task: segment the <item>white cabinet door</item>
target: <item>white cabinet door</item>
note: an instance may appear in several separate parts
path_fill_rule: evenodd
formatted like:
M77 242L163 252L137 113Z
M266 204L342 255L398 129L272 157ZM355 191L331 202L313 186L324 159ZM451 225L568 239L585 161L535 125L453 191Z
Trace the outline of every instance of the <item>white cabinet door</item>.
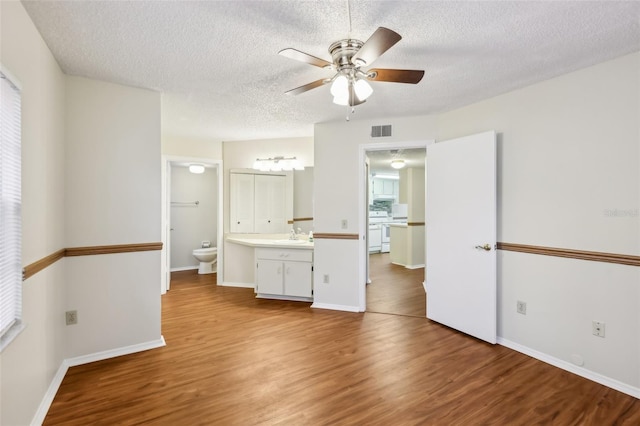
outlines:
M395 193L394 188L394 184L396 181L388 179L383 179L383 194L393 195Z
M255 175L255 202L254 206L255 214L255 232L260 233L281 233L286 232L286 220L285 209L286 199L286 180L284 176L262 175Z
M231 194L230 211L230 231L240 233L254 233L254 174L246 174L230 173L230 190Z
M284 262L284 294L292 296L305 297L312 297L312 267L311 263L305 262Z
M256 274L256 289L257 293L280 295L284 294L283 275L284 265L282 261L270 260L258 260Z

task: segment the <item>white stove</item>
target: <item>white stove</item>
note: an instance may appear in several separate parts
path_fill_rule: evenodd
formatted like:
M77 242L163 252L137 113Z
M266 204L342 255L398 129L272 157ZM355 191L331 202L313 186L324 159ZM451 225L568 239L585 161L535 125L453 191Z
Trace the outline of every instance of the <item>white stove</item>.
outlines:
M383 224L389 220L389 217L386 211L369 211L369 228L368 237L369 239L368 244L369 248L369 252L383 252Z
M374 253L378 251L384 253L389 252L390 248L390 241L389 236L390 234L388 225L392 220L386 211L370 211L369 216L369 251Z
M370 237L369 252L375 252L379 251L383 253L386 253L390 251L390 229L389 224L394 223L407 223L407 217L392 217L385 211L369 211L369 231ZM378 240L377 234L380 234L380 241L378 244L377 238Z
M390 217L386 211L370 211L369 214L369 223L372 224L378 224L388 222L390 221Z

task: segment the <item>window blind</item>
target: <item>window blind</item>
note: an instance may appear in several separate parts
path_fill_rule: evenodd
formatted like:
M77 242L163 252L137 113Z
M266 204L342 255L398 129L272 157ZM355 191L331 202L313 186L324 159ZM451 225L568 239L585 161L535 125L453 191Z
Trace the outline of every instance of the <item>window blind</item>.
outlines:
M0 340L0 351L12 337L12 333L21 327L22 301L21 221L21 96L20 91L3 72L0 72Z

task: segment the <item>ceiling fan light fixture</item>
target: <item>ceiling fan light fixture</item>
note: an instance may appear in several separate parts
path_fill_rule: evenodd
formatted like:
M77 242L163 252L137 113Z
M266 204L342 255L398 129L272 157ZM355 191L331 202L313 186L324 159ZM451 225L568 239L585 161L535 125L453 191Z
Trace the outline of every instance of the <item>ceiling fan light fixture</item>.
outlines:
M363 101L367 99L373 92L372 88L366 80L362 79L357 79L354 85L354 89L355 93L359 100Z
M348 94L343 95L345 96L334 96L333 101L333 103L339 105L343 106L347 106L348 104L348 98L349 100Z
M405 167L406 165L405 161L401 159L396 159L391 161L391 167L395 169L401 169Z
M348 88L349 82L346 76L342 75L337 76L332 84L330 91L334 98L340 98L344 97L348 98Z

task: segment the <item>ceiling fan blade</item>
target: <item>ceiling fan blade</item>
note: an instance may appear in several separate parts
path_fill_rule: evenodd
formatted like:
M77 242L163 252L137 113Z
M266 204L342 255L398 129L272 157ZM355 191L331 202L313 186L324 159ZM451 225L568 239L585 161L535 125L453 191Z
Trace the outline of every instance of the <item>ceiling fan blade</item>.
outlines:
M424 75L424 70L410 70L388 69L371 69L367 71L367 79L373 81L394 82L416 84L421 81Z
M328 68L333 67L333 64L327 61L308 54L292 48L287 48L278 52L279 54L288 58L303 62L322 68Z
M357 66L369 65L399 41L402 37L397 33L384 27L379 27L352 58L352 62Z
M286 94L293 95L297 95L318 87L319 87L327 83L327 79L321 79L315 81L288 91L284 93Z

